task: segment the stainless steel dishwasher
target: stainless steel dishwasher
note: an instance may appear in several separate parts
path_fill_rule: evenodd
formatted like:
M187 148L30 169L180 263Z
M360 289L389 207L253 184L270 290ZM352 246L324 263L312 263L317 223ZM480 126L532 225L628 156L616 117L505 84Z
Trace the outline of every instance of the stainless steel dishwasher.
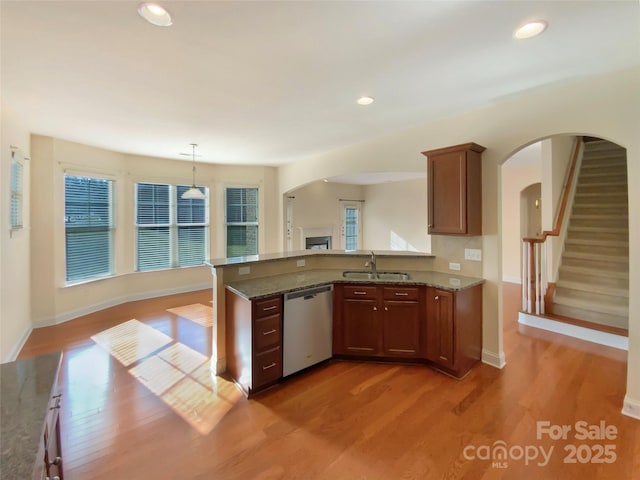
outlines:
M333 285L327 285L288 293L284 295L283 340L283 377L292 374L331 357L332 353L332 326L333 322L332 295Z

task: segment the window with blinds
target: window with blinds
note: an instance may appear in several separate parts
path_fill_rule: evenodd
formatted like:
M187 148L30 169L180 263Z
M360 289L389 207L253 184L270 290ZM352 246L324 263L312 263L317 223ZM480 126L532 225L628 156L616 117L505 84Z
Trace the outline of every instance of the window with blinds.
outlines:
M235 257L240 256L253 255L258 253L258 188L226 188L225 194L226 204L226 229L227 257Z
M113 218L113 181L109 180L79 176L65 175L65 235L66 257L66 281L69 283L108 276L113 273L113 262L112 258L114 225Z
M12 230L23 228L23 179L24 165L19 159L15 157L15 152L12 150L11 171L11 192L10 215L10 225Z
M136 222L137 238L136 267L137 271L144 271L186 266L201 265L207 257L208 221L207 205L205 199L182 199L181 196L190 186L161 184L139 183L136 186ZM198 187L206 191L204 187Z

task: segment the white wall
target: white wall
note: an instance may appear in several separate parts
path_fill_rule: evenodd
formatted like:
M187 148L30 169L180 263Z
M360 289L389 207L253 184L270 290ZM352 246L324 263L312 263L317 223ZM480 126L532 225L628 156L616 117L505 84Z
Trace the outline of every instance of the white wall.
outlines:
M520 199L521 191L530 185L541 181L541 165L539 155L537 161L523 164L510 160L502 165L501 176L502 198L501 197L502 219L502 280L508 282L521 283L521 252L522 248Z
M640 118L640 67L628 70L535 90L471 112L388 135L284 166L280 170L280 188L282 193L323 177L369 172L396 171L424 171L424 159L419 152L473 141L487 147L483 155L483 276L486 280L483 291L483 360L498 365L503 364L501 288L502 273L501 242L501 194L500 165L525 145L557 134L587 134L607 139L627 148L629 192L629 228L631 245L640 245ZM640 296L632 294L630 301L627 405L637 404L637 414L640 419ZM640 251L636 248L630 248L630 291L640 291Z
M135 272L134 185L141 181L191 184L191 168L187 162L128 155L52 138L34 135L32 139L32 218L33 232L31 250L32 297L31 301L32 317L35 327L55 323L126 301L209 287L212 283L209 267L189 267L147 272ZM108 278L72 286L65 286L65 266L63 177L66 172L77 174L96 174L115 179L116 226L115 231L115 276ZM272 167L232 167L198 163L196 183L210 187L210 256L225 256L223 190L225 186L254 185L260 187L260 251L275 250L273 239L278 237L278 210L277 177Z
M24 208L22 229L10 232L10 224L11 146L19 148L23 156L30 157L29 131L16 114L3 104L1 116L0 169L0 362L5 362L13 359L31 331L30 296L30 253L29 249L31 236L29 212L30 172L31 168L29 160L24 162L23 192Z
M374 250L405 250L431 252L431 244L430 237L427 233L427 203L426 178L419 179L371 185L364 187L365 202L363 210L364 224L364 237L363 248Z

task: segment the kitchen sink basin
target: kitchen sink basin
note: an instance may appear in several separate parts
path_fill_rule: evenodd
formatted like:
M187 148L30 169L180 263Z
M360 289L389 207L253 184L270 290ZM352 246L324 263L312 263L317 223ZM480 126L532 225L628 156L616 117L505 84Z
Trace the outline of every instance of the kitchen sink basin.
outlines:
M380 272L374 273L367 271L343 271L343 277L347 279L356 280L385 280L394 281L409 280L410 278L409 273L399 272Z

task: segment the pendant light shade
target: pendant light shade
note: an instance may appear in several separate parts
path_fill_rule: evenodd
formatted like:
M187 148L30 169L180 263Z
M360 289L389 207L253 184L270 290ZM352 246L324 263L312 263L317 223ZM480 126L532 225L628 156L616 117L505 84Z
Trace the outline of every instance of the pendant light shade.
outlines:
M195 157L195 150L198 144L190 144L192 148L192 186L181 195L181 199L196 199L201 200L206 198L206 196L200 189L196 187L195 182L195 174L196 170Z

